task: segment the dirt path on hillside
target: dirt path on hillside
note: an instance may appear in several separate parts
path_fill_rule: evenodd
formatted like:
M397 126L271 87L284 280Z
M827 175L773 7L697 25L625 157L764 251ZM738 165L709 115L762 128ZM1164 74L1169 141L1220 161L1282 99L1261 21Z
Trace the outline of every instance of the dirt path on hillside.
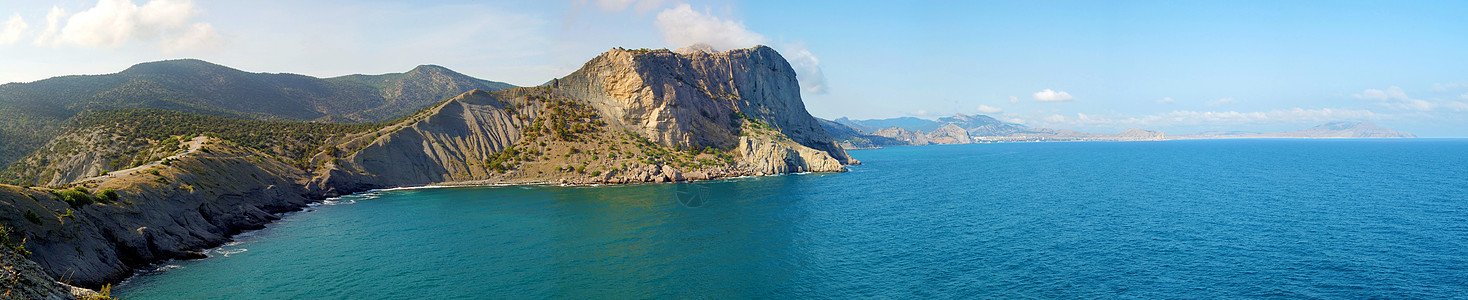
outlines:
M140 171L160 165L163 160L173 159L177 159L187 155L192 154L200 150L207 139L205 136L198 136L186 142L188 149L184 152L172 155L160 160L151 162L135 167L127 169L114 171L98 176L81 179L76 181L76 183L99 183L114 179L120 175L129 174Z

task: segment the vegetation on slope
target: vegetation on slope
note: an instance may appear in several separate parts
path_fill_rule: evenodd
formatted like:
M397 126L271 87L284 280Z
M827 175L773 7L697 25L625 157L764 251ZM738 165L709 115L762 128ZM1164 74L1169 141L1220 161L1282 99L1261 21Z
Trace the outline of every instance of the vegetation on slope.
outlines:
M690 170L731 166L736 162L732 151L713 148L689 149L660 145L634 132L618 128L605 121L600 113L583 101L554 96L544 91L519 90L527 94L501 95L525 100L508 108L509 112L527 123L521 130L521 139L516 143L475 164L483 164L485 170L496 174L517 173L511 177L527 178L584 177L597 177L671 166ZM468 178L471 174L459 174L459 177ZM751 122L751 128L760 126Z
M512 87L508 84L473 78L438 66L421 66L408 72L377 75L352 75L325 79L293 74L251 73L198 60L187 59L142 63L116 74L59 77L27 83L0 84L0 166L5 166L34 151L53 138L64 133L69 118L91 111L136 108L150 108L226 117L276 121L325 121L345 123L366 123L387 121L472 89L497 90Z
M191 137L200 134L233 142L245 147L303 162L317 152L332 139L350 134L370 131L383 127L386 123L362 124L349 124L302 122L284 122L237 119L153 109L128 109L101 112L84 115L77 119L76 126L83 128L105 128L118 132L125 142L141 140L165 140L170 138Z
M156 109L124 109L89 113L76 117L70 126L72 132L105 132L104 138L90 142L94 145L67 139L52 143L0 173L0 181L21 185L42 183L56 172L55 159L90 151L105 155L108 171L120 170L159 160L186 149L181 143L199 135L215 137L276 156L303 169L307 168L309 158L331 143L352 134L372 131L392 123L354 124L268 121L230 118Z

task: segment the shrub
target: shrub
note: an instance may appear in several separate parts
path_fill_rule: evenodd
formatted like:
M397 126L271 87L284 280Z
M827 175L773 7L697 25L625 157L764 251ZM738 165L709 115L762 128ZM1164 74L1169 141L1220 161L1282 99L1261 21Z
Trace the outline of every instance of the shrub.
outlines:
M10 229L5 227L0 227L0 243L17 253L28 258L33 254L24 247L24 239L19 243L13 242L10 237L12 233Z
M65 190L60 192L60 195L63 201L67 203L74 208L79 208L88 204L92 204L94 199L88 194L76 189L71 190Z
M37 225L42 225L42 220L39 216L39 215L30 210L27 210L24 215L25 218L32 223L36 224Z
M111 284L107 284L98 290L96 294L92 294L78 299L87 300L108 300L117 299L110 296Z
M115 189L108 188L101 191L97 198L100 199L105 199L109 201L116 201L119 197Z

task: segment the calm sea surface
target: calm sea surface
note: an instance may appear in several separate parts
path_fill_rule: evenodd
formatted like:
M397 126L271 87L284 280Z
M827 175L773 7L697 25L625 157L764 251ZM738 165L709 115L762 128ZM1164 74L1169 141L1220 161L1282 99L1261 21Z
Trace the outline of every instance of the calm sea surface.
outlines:
M850 152L865 163L847 173L795 175L693 183L590 187L489 187L400 190L348 196L279 221L212 252L212 258L168 263L164 271L137 277L114 291L125 299L500 298L1062 298L1457 298L1468 297L1468 140L1250 140L1101 143L1043 143L905 147Z

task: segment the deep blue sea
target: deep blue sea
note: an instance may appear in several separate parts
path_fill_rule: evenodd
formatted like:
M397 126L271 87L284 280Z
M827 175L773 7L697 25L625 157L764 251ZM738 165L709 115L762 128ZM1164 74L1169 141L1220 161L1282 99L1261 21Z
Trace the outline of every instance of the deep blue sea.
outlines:
M850 151L865 163L846 173L793 175L691 183L589 187L523 186L395 190L343 197L245 235L202 260L169 262L162 271L133 278L114 292L125 299L695 298L1468 298L1468 140L1413 139L1409 140L1236 140L987 144L911 147Z

